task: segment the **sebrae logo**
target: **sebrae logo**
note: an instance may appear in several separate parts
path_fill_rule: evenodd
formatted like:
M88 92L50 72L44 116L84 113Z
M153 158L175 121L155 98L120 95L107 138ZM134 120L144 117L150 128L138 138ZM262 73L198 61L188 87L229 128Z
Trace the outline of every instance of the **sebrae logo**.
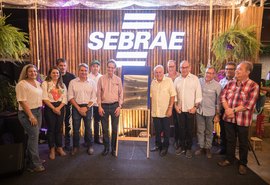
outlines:
M90 50L97 50L101 49L108 50L117 50L116 55L117 67L126 66L145 66L148 54L148 50L152 50L156 47L159 47L164 50L181 50L184 36L186 32L171 32L170 37L167 41L167 38L165 32L158 32L156 36L152 38L151 31L153 28L156 15L155 13L125 13L123 22L122 27L122 32L108 32L104 33L100 32L94 32L90 34L88 46Z

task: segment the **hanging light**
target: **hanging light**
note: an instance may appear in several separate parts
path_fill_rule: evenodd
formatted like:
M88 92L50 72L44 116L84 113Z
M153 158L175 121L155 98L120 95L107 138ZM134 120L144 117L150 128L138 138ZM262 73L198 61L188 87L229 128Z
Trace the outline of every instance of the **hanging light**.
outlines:
M244 13L244 12L246 9L247 8L243 5L241 5L240 9L240 13Z

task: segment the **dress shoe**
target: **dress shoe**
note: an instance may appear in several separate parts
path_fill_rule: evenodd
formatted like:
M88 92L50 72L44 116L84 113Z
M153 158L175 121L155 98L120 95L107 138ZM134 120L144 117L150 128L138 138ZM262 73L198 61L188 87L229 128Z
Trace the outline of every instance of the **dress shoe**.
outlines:
M114 150L112 150L111 153L112 156L116 157L116 151Z
M167 154L168 150L169 149L165 148L161 150L159 154L162 158L163 157Z
M206 149L206 155L208 159L211 159L212 158L212 154L210 149Z
M71 151L72 150L71 146L65 146L64 149L66 151Z
M239 174L241 175L245 175L247 172L247 167L243 165L239 165Z
M27 170L30 172L41 172L45 171L45 169L43 165L39 166L37 166L33 168L28 168Z
M50 147L49 159L54 160L55 158L55 148L53 146L51 149Z
M93 147L91 146L90 146L87 151L87 152L89 155L93 155L94 151Z
M58 147L56 150L57 154L60 156L66 156L66 152L64 151L62 147Z
M161 149L157 146L155 146L149 150L152 152L155 152L160 150Z
M73 156L77 154L78 152L78 148L76 147L74 147L71 152L72 157Z
M94 143L102 145L104 143L102 142L98 139L93 141L95 142Z
M108 148L104 148L103 152L102 153L103 157L104 156L108 155L109 151L109 149Z
M228 160L225 160L218 162L218 165L222 167L225 167L231 165L231 164Z

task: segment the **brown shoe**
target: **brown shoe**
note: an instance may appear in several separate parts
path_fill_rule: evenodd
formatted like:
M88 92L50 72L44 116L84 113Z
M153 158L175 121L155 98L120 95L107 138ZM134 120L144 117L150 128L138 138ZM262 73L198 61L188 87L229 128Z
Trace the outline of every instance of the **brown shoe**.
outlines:
M206 149L206 155L208 159L211 159L212 158L212 154L210 150L211 149Z
M246 166L242 165L239 165L239 174L244 175L247 173L247 169Z
M55 158L55 148L53 146L51 149L50 147L49 159L54 160Z
M71 152L72 157L73 156L77 154L78 152L78 147L74 147Z
M66 156L67 155L65 151L64 151L62 147L58 147L56 150L56 151L59 155L60 156Z
M195 151L195 155L197 156L202 154L203 152L203 148L199 148L199 149Z
M228 166L232 164L227 160L223 160L223 161L218 162L218 165L222 167Z

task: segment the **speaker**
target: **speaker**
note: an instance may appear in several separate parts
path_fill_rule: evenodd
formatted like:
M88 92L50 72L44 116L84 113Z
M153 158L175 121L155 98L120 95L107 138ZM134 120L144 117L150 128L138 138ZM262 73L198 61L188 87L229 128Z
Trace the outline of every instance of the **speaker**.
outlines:
M260 63L254 63L253 66L253 70L250 74L249 78L254 81L259 85L260 85L261 78L262 68L262 64Z

